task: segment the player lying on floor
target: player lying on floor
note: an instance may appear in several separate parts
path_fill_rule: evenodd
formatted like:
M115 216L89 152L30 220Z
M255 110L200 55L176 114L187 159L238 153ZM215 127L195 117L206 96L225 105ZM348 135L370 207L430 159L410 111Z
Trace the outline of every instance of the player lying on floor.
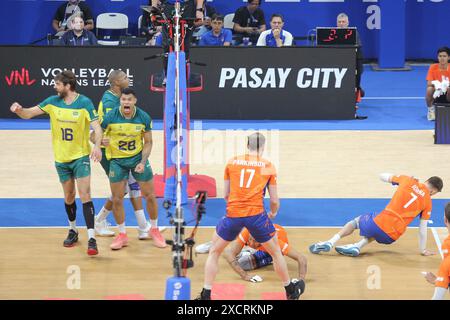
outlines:
M443 187L443 183L441 178L435 176L430 178L423 183L412 177L402 175L396 176L388 173L384 173L380 175L381 180L398 186L396 191L391 200L385 209L379 213L367 214L359 216L349 222L336 234L330 239L326 241L313 244L309 248L311 253L317 254L330 251L340 239L353 233L356 229L360 229L360 234L363 238L357 243L342 246L338 246L334 249L339 253L343 255L355 257L359 255L362 248L369 243L375 240L379 243L384 244L391 244L400 238L406 230L408 225L420 214L419 242L420 252L424 257L436 254L426 249L427 237L427 220L430 218L432 207L431 197L441 191Z
M260 276L248 273L247 271L255 270L271 264L273 262L272 258L261 244L255 241L247 229L243 229L235 241L234 240L225 251L224 256L227 261L235 272L239 274L243 280L253 282L260 282L263 280ZM293 259L298 262L298 280L304 282L307 271L307 261L305 256L301 254L290 245L288 241L287 234L284 228L279 225L274 224L277 234L277 240L283 255Z

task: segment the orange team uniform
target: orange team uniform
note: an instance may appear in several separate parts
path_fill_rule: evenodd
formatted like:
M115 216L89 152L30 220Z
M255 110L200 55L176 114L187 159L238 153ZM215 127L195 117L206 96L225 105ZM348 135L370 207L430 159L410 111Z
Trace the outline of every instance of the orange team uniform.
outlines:
M421 219L426 220L430 218L432 207L430 192L424 184L411 177L402 175L400 176L393 176L392 181L393 184L398 184L398 188L386 208L374 218L374 221L377 226L392 239L396 240L405 232L408 225L414 220L416 216L421 215Z
M444 259L441 264L439 270L435 284L435 286L445 288L445 289L449 288L450 278L450 257L449 253L450 247L450 236L448 236L444 241L442 245L442 250L444 255Z
M276 170L271 162L257 156L243 155L231 159L227 164L224 175L224 179L230 181L230 191L227 206L227 217L233 218L242 217L248 217L260 214L264 212L264 206L263 201L267 185L276 185Z
M435 64L430 65L427 75L426 79L427 81L431 81L435 80L442 81L442 77L447 77L445 78L450 79L450 63L449 66L448 65L447 70L440 70L439 68L439 64L435 63Z
M230 185L230 191L228 196L226 214L218 224L216 228L217 234L223 239L227 241L233 241L237 237L244 227L247 228L257 242L264 243L270 240L275 233L275 229L264 208L264 201L265 189L270 185L276 185L276 171L273 165L269 161L257 156L249 155L233 157L228 163L225 169L224 180L229 181Z
M284 228L278 224L274 224L275 229L277 233L278 243L282 252L283 255L287 255L290 249L288 241L287 234ZM256 246L254 242L250 241L250 232L245 228L239 235L237 239L244 246L248 246L254 249L260 250L266 252L267 252L263 245L259 243Z

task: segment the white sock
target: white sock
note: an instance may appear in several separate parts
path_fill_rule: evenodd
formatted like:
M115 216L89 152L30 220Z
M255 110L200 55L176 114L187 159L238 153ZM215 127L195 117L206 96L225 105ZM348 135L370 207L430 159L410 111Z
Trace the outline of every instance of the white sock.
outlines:
M210 285L204 285L203 288L207 290L211 290L212 288L212 286Z
M150 223L152 228L156 228L158 225L158 219L152 220L154 219L150 219Z
M109 215L111 211L107 210L104 206L102 208L96 217L98 222L100 222L106 219L108 215Z
M87 230L88 232L88 239L92 239L91 238L95 239L95 230L93 229L89 229Z
M70 230L71 229L75 231L77 231L76 224L76 220L74 221L69 221L70 226Z
M122 233L126 234L125 222L123 223L118 225L119 231L119 233Z
M144 211L142 208L141 210L139 210L135 211L135 215L138 223L139 228L143 230L147 227L147 222Z
M340 240L341 238L339 234L335 234L330 240L327 241L329 242L333 245L331 246L335 246L336 242Z
M360 250L361 250L361 249L370 242L368 240L365 236L363 239L353 245L357 246Z

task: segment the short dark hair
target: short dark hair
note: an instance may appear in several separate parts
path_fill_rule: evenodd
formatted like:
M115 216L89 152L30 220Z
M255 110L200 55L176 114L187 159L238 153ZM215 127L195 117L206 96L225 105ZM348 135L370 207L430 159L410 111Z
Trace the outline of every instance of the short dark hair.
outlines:
M249 4L255 1L258 1L259 4L261 4L261 0L248 0L248 2Z
M447 219L448 222L450 222L450 202L446 202L448 203L446 204L444 210L444 214Z
M278 17L282 20L283 23L284 21L284 19L282 14L276 13L274 15L273 13L270 19L270 21L274 20L272 19Z
M224 20L224 16L220 14L213 14L211 18L211 22L212 21L216 20L221 21L223 22Z
M448 222L450 222L450 202L448 202L445 207L444 213L445 211L445 216Z
M55 82L58 81L62 83L63 83L64 86L68 84L70 85L70 89L73 91L75 91L77 83L75 74L70 70L64 70L56 75L54 78Z
M434 177L431 177L426 181L439 192L441 192L443 187L443 182L441 178L436 176L432 176Z
M444 52L448 54L446 55L450 55L450 48L449 48L445 46L440 48L437 50L437 52L438 56L441 52Z
M247 146L249 150L254 151L258 151L264 147L265 143L265 136L258 132L249 135L247 141Z
M135 91L132 89L128 87L127 88L123 88L121 91L121 95L127 95L131 94L135 97L137 97Z

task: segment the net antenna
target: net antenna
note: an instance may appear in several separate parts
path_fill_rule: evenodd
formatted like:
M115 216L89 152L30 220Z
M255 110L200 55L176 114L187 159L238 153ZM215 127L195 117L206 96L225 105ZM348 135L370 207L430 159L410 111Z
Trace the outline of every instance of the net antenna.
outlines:
M165 164L163 177L164 199L163 206L166 211L173 229L172 239L166 241L172 248L172 265L174 275L166 280L166 300L185 300L190 298L190 281L187 277L187 269L193 267L192 249L194 244L195 233L199 225L200 220L205 211L205 202L209 190L213 190L215 195L215 180L206 176L198 175L193 176L189 175L189 92L202 89L202 80L199 87L189 87L188 79L190 74L189 63L186 63L185 40L188 29L194 26L195 18L183 18L184 7L178 0L173 5L167 6L165 11L163 6L148 8L154 16L151 18L164 25L168 35L168 44L166 81L161 90L153 85L153 75L151 88L155 88L155 91L165 92L164 105L164 137L165 145L164 160ZM195 208L196 223L192 233L188 238L184 237L186 223L185 216L185 207L188 201L188 194L195 198L196 210ZM189 187L197 192L189 194ZM156 55L147 58L152 60Z
M181 197L182 179L181 163L182 155L182 129L183 131L181 120L182 115L181 113L183 101L182 101L180 93L180 51L181 31L181 16L182 14L179 0L175 4L175 13L173 18L174 28L174 42L175 62L175 96L176 118L176 144L177 148L176 167L176 194L175 225L174 244L176 249L173 253L175 274L176 278L182 276L183 257L184 245L183 236L185 223L183 209L181 205L182 201Z

